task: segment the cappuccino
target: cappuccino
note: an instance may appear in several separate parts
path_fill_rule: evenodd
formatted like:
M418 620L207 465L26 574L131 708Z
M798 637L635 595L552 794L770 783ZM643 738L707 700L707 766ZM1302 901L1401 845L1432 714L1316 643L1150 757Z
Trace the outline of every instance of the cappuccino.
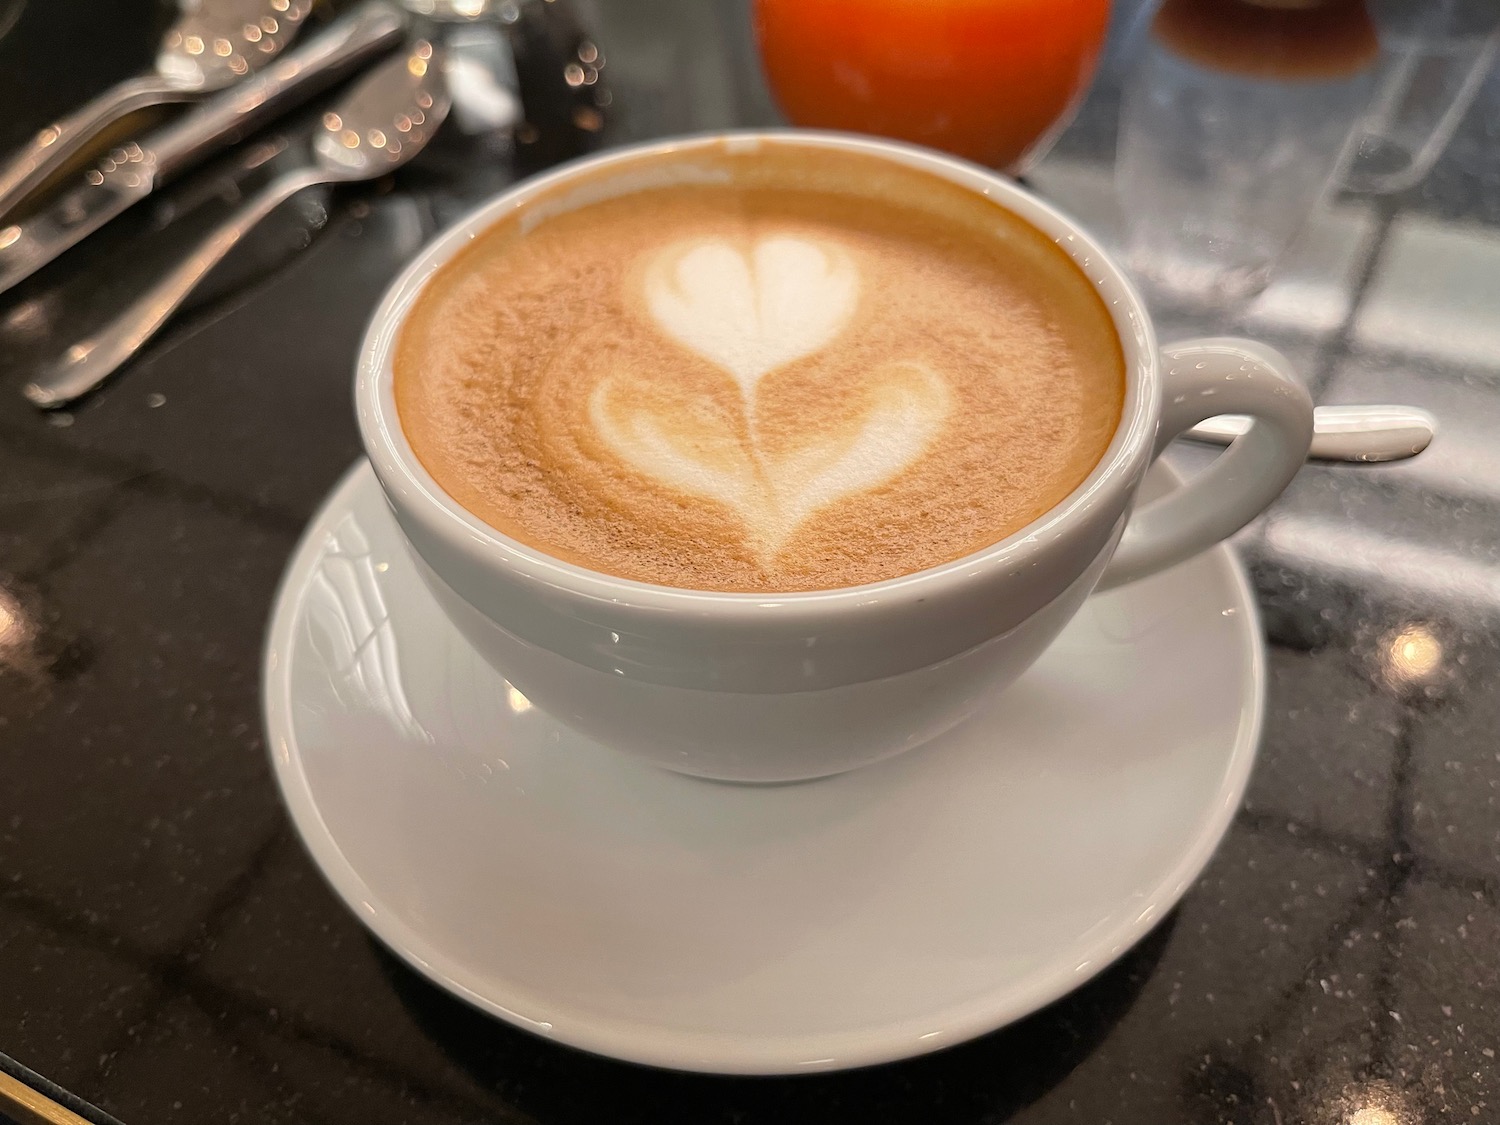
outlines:
M922 172L854 153L737 152L727 147L709 159L697 153L668 186L617 171L531 203L486 230L428 282L403 326L394 357L394 390L402 430L425 469L456 502L498 531L561 560L618 577L697 590L789 593L886 580L960 558L1008 536L1061 502L1096 466L1119 425L1125 386L1122 352L1109 313L1088 278L1044 235L986 198Z

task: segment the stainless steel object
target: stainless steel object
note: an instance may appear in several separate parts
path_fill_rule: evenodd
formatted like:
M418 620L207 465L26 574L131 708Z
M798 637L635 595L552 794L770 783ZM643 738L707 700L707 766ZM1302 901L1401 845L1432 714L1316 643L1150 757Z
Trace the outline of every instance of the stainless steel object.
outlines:
M404 7L420 19L442 26L454 96L454 123L462 133L475 134L513 128L522 171L541 168L596 146L613 98L602 79L606 60L589 28L589 6L576 0L400 0ZM505 59L498 59L485 41L498 38Z
M221 92L179 120L138 141L120 146L82 177L82 182L40 212L0 229L0 292L4 292L194 163L328 86L362 62L398 43L405 26L405 14L382 0L374 0L337 19L330 26L240 85Z
M403 5L415 14L441 22L464 22L481 20L491 16L503 7L510 11L514 11L523 0L402 0Z
M1436 421L1430 413L1415 407L1391 405L1318 406L1314 416L1315 431L1309 456L1314 459L1359 462L1383 462L1413 457L1428 447L1436 433ZM1195 426L1182 435L1191 440L1226 446L1249 428L1250 420L1242 415L1224 415Z
M55 364L63 348L93 333L131 304L146 284L179 265L185 253L234 215L245 199L288 170L305 165L316 111L304 110L286 128L258 135L253 142L235 146L218 160L162 190L83 241L57 266L25 281L0 301L0 379L17 387ZM270 215L211 272L173 316L175 321L258 288L312 243L328 220L329 189L309 189Z
M130 113L150 105L192 100L232 85L273 60L296 35L314 0L194 0L162 40L152 72L127 79L102 93L76 111L43 129L0 168L0 218L112 123Z
M233 217L189 250L176 266L141 290L127 308L96 333L72 345L57 364L25 385L22 392L38 407L61 407L96 387L149 340L205 276L258 222L291 196L310 186L372 179L395 169L419 153L446 117L450 103L439 58L429 42L419 39L405 52L382 63L324 112L311 140L309 163L280 175L244 202Z

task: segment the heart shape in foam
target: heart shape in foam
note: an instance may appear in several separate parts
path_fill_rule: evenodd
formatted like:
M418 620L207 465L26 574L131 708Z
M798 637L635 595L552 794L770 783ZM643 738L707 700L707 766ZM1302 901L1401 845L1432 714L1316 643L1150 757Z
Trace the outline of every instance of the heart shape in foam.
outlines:
M609 449L626 464L670 488L724 505L742 519L749 544L764 565L771 566L789 539L814 512L844 498L889 482L920 457L948 415L951 395L946 382L926 365L911 360L887 364L869 375L870 406L861 418L836 423L826 417L807 419L807 440L794 450L772 455L758 441L756 390L763 376L830 345L854 316L861 282L853 257L841 246L786 234L764 237L744 248L714 238L677 243L651 256L640 276L646 308L661 330L732 376L741 392L745 431L703 429L689 400L672 412L655 411L630 398L611 377L600 380L587 402L591 426Z
M907 361L887 365L870 375L871 408L856 423L813 433L808 443L776 458L754 448L745 448L734 434L708 436L671 418L620 400L613 380L601 380L589 400L592 427L616 455L640 472L679 491L723 504L742 518L751 545L764 565L771 565L789 539L815 510L888 482L918 459L938 432L950 409L950 392L944 379L922 363Z
M859 297L859 278L853 262L842 248L787 235L760 238L746 250L721 240L700 240L672 245L652 258L644 274L644 297L652 317L668 335L735 376L747 403L753 402L756 385L770 371L820 350L833 340L851 319Z

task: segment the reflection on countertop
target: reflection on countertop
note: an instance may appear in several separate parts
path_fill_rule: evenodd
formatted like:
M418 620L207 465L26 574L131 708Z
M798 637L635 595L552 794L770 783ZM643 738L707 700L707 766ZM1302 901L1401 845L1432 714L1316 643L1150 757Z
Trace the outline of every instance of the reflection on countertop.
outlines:
M371 709L390 718L404 733L430 743L432 739L415 718L403 688L400 656L379 581L387 565L372 558L368 540L353 514L346 516L322 545L318 567L307 594L307 627L310 642L333 673L332 694L349 711Z

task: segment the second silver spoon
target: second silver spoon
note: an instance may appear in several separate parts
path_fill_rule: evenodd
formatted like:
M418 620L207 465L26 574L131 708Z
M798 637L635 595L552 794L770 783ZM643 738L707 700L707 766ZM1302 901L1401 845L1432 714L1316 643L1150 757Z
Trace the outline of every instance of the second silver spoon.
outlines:
M5 214L115 121L146 106L195 99L231 85L275 58L295 36L312 5L312 0L200 0L184 5L185 12L163 39L152 72L129 78L102 93L66 117L44 128L0 166L0 217Z
M23 386L23 393L35 406L60 408L94 389L152 337L200 282L258 222L294 194L313 185L373 179L395 169L421 151L446 116L450 105L441 67L430 42L423 40L376 67L324 113L311 141L312 163L281 175L248 200L235 216L194 248L170 271L145 287L129 306L99 331L71 346L55 365Z

